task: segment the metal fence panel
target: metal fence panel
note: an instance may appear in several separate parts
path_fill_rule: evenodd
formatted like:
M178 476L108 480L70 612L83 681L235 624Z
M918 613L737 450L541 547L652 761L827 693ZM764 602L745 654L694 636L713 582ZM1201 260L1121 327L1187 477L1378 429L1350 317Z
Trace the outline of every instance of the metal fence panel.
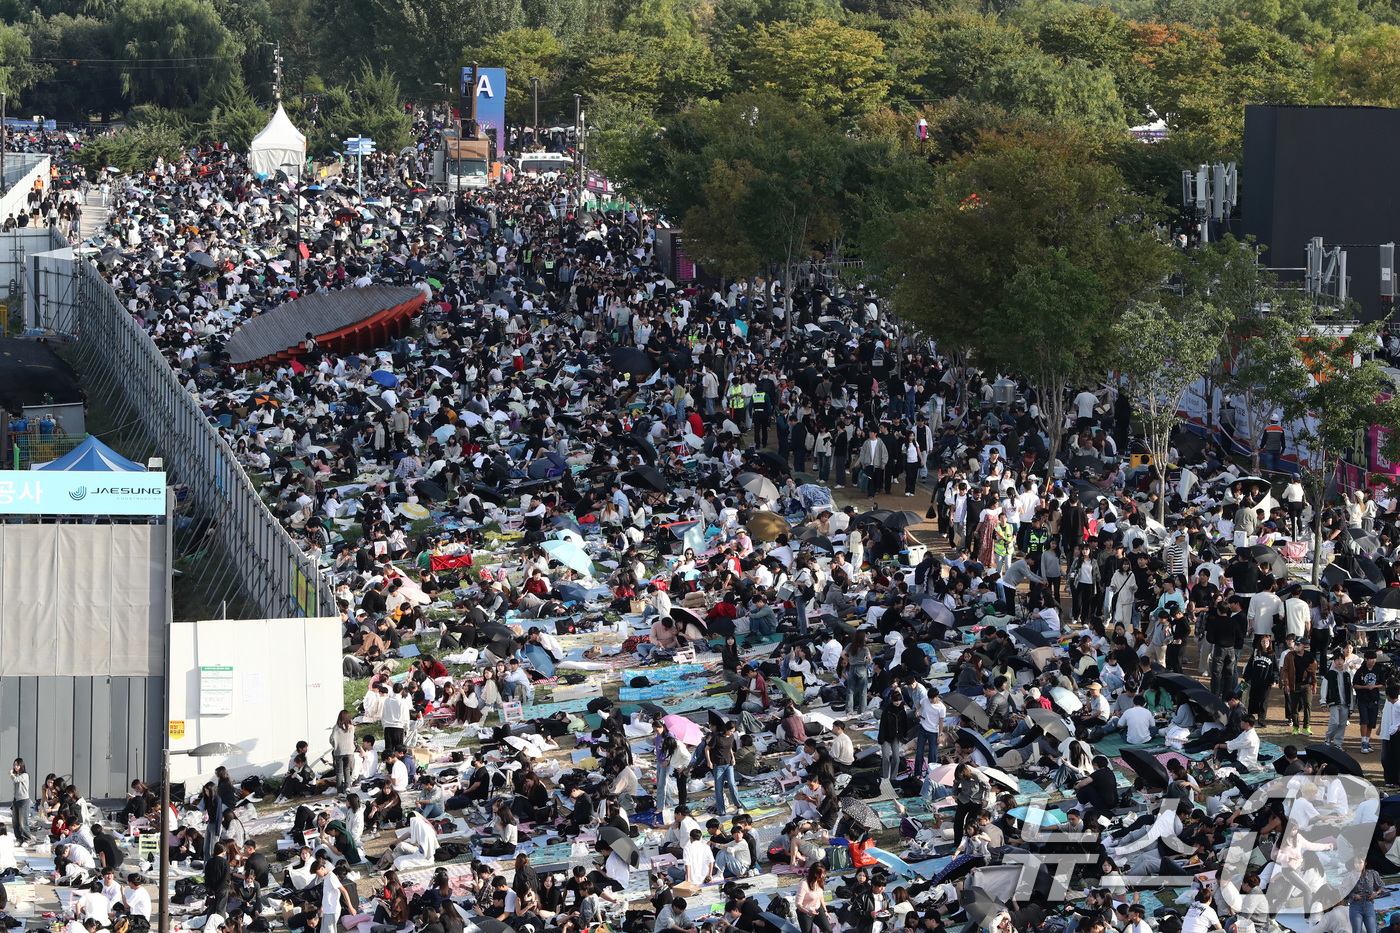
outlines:
M73 262L77 287L73 288L75 336L80 355L114 382L175 481L187 485L197 511L214 523L214 537L236 574L251 617L272 618L301 615L315 616L333 611L334 601L328 579L275 519L196 398L182 388L174 371L95 267L84 259ZM304 606L297 599L301 579L311 581Z

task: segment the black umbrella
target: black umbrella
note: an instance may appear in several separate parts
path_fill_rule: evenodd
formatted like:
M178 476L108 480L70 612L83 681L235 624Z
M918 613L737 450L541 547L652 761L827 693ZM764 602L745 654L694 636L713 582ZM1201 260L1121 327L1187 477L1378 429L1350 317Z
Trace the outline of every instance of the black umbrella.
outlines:
M1366 580L1379 588L1388 585L1385 576L1375 561L1363 556L1356 555L1352 558L1356 575Z
M208 253L201 251L195 251L187 254L185 258L189 262L207 268L214 268L217 262Z
M635 843L628 834L614 826L604 826L598 832L597 847L600 848L605 845L624 859L633 867L639 867L640 855Z
M614 371L642 376L649 376L656 371L656 363L641 349L633 347L617 347L609 351L609 365Z
M622 481L636 488L649 488L657 492L666 492L669 488L664 474L653 466L647 465L642 465L631 471L622 475Z
M1349 578L1342 582L1342 586L1354 602L1366 601L1377 595L1381 590L1381 586L1369 580L1360 578Z
M446 498L446 492L440 485L433 481L427 480L421 480L413 488L414 493L421 499L425 499L431 501L439 501Z
M492 487L481 484L475 484L472 488L472 492L484 501L488 501L498 505L505 505L507 500L503 494Z
M1358 547L1365 551L1372 552L1380 549L1380 543L1378 537L1373 533L1358 527L1348 527L1347 531L1351 539L1356 542Z
M1104 465L1098 458L1090 456L1079 456L1071 459L1066 468L1072 473L1079 473L1092 474L1096 476L1102 476L1104 469Z
M1026 714L1027 719L1033 724L1040 727L1046 736L1057 742L1062 742L1070 738L1071 733L1063 718L1052 711L1041 708L1032 707L1027 709Z
M876 509L869 512L860 514L851 520L850 525L855 527L859 527L867 525L882 525L893 514L890 510L882 509Z
M620 445L630 447L638 451L647 463L653 465L658 461L657 452L650 442L633 434L624 434L617 438Z
M1013 626L1008 628L1008 631L1014 639L1018 640L1033 648L1039 648L1050 647L1050 642L1043 634L1023 626Z
M1400 586L1390 586L1371 599L1372 605L1378 608L1393 609L1400 609Z
M900 510L892 513L881 523L886 527L896 529L903 529L916 526L925 521L924 515L908 510Z
M834 552L834 545L828 537L818 534L804 537L799 540L803 545L830 553Z
M770 450L764 450L759 452L757 456L772 468L780 472L787 472L790 468L785 458Z
M1267 567L1269 572L1276 578L1282 580L1287 578L1288 572L1288 566L1287 562L1278 551L1268 545L1256 545L1249 547L1248 552L1252 559Z
M532 479L539 480L546 479L551 470L555 469L554 465L550 460L542 458L538 458L531 461L527 469L527 475Z
M1145 787L1165 790L1171 783L1165 767L1157 758L1140 748L1127 747L1121 750L1121 756L1124 761L1142 780Z
M964 721L980 730L984 731L990 728L990 722L987 712L970 697L958 693L950 692L945 697L948 706L957 712Z
M883 824L878 815L864 800L851 796L841 796L839 800L841 810L843 814L854 822L867 830L874 832L883 830Z
M1198 682L1184 674L1169 672L1156 673L1154 680L1154 684L1163 688L1175 699L1179 702L1183 700L1190 689L1199 686Z
M969 729L963 728L958 731L958 741L965 743L970 741L974 749L981 750L989 765L995 765L997 760L995 753L986 738L979 733Z
M710 708L707 712L707 717L709 725L712 729L720 729L727 723L731 721L731 717L727 714Z
M478 933L514 933L513 929L503 922L495 918L478 915L472 917L472 923Z
M1336 563L1331 563L1322 570L1320 577L1320 582L1329 589L1337 584L1346 582L1349 578L1347 571Z
M1300 755L1319 764L1330 764L1337 773L1362 777L1363 773L1362 767L1357 760L1339 747L1325 744L1314 744L1301 751Z
M1227 722L1229 715L1229 708L1224 699L1211 691L1204 685L1196 683L1185 691L1185 699L1200 709L1206 715L1213 720L1222 725Z

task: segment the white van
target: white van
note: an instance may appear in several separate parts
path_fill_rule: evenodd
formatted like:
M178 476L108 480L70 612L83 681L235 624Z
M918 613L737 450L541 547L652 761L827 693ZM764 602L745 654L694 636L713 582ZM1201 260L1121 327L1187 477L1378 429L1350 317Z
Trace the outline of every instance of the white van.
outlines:
M540 175L551 181L574 165L574 160L566 154L555 152L534 152L522 154L517 161L519 171L524 174Z

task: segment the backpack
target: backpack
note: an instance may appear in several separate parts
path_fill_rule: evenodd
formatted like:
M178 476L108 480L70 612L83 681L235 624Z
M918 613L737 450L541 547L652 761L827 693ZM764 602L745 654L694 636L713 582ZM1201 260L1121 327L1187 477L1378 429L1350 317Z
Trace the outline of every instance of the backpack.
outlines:
M832 845L826 847L824 860L828 870L832 872L839 872L849 870L852 866L849 848L844 845Z

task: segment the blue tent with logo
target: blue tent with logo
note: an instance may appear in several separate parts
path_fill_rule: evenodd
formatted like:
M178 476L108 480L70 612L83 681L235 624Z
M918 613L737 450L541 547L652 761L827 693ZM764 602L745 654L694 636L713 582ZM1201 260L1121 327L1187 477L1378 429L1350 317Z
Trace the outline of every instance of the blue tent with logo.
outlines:
M93 436L90 436L67 454L56 460L33 466L34 470L51 471L141 472L145 471L145 467L121 456Z

